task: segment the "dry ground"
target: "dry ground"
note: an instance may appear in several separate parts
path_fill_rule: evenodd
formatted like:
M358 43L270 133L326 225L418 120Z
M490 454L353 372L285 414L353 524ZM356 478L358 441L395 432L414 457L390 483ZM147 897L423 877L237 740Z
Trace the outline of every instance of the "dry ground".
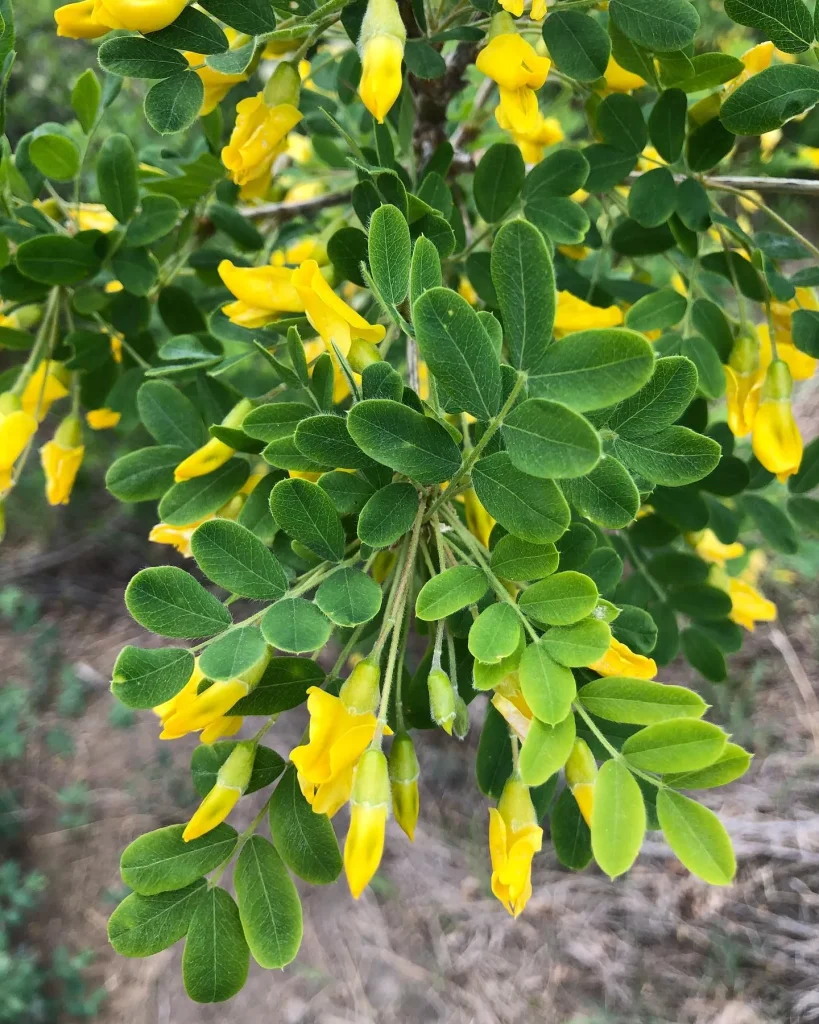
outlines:
M112 727L108 679L116 653L125 642L142 642L144 634L121 610L121 585L104 584L82 554L74 564L29 575L22 582L45 599L46 616L60 622L61 655L87 681L90 697L83 717L68 722L47 711L23 766L27 861L51 878L47 903L28 938L44 946L92 947L97 955L91 974L109 993L101 1018L104 1024L212 1024L228 1017L275 1024L404 1024L423 1021L459 1024L633 1024L768 1024L819 1020L819 726L813 684L817 677L815 583L776 592L793 646L780 633L760 632L733 663L730 683L706 689L716 717L757 754L748 777L710 799L726 820L740 855L739 881L730 889L711 889L691 878L669 854L659 835L652 837L632 874L612 884L595 869L576 876L560 868L547 843L535 864L535 893L524 916L514 923L490 895L486 803L471 779L481 708L465 746L430 733L422 738L422 821L414 846L391 824L385 862L372 889L354 904L343 880L324 890L304 887L305 941L298 959L285 972L266 972L253 965L246 989L228 1006L199 1007L186 1000L179 976L181 945L146 961L117 958L106 944L105 919L124 892L118 877L118 853L132 838L153 828L185 819L195 799L185 770L193 743L159 744L154 716L142 712L128 729ZM59 789L80 780L90 789L89 824L59 828ZM0 644L7 679L24 679L28 662L20 635L8 633ZM286 755L305 724L299 712L270 733L271 743ZM69 729L76 747L72 757L50 754L44 738L54 725ZM675 665L663 678L680 682L685 669Z

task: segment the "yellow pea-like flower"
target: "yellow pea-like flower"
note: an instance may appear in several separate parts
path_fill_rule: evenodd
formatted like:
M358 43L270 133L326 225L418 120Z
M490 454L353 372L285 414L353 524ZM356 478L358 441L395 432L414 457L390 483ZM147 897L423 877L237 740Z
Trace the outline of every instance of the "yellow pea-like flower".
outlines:
M588 667L603 677L622 676L650 680L656 676L658 669L654 660L634 652L624 643L612 637L609 648L603 656Z
M774 43L766 41L752 47L743 54L740 59L744 66L744 70L735 78L727 83L722 90L722 99L724 100L752 77L770 66L775 52Z
M243 716L237 716L225 715L211 723L200 733L200 742L204 744L211 744L219 740L227 738L236 734L241 728L244 720Z
M467 526L469 530L483 546L488 548L490 535L495 525L495 521L486 510L478 498L473 488L469 488L463 495L465 508Z
M397 3L393 0L369 0L361 28L358 44L362 65L362 73L358 91L364 105L378 122L382 123L400 94L402 86L401 70L406 36L406 32Z
M213 111L235 85L247 80L247 74L223 74L205 64L205 55L190 51L182 51L190 66L205 65L197 68L196 73L204 85L204 96L202 105L199 112L199 116L205 116Z
M743 437L751 432L759 403L759 392L765 369L762 364L760 346L756 337L745 334L739 337L733 345L728 365L725 365L727 419L730 431L737 437Z
M201 803L183 832L182 838L186 843L209 832L225 820L243 794L249 783L255 758L256 745L251 741L238 743L218 771L216 782Z
M777 608L773 602L765 598L753 584L740 578L733 577L728 580L728 592L732 602L732 608L728 618L749 631L753 632L757 621L768 622L775 621L777 617Z
M351 821L344 848L344 867L351 893L355 899L359 897L377 871L383 855L386 823L390 804L390 786L387 759L381 750L370 749L363 754L355 771L355 777L351 797Z
M224 314L235 324L248 328L260 327L279 319L283 314L304 312L304 304L293 283L293 270L284 266L238 267L226 259L219 264L218 271L223 282L237 300L223 307Z
M110 429L117 426L121 419L121 412L105 407L101 407L96 409L88 411L86 415L86 421L89 427L94 430L101 430Z
M182 688L175 696L159 705L155 706L153 710L163 724L182 708L191 703L197 695L200 683L204 680L204 676L199 666L199 659L195 658L194 667L188 680Z
M99 20L96 14L96 5L95 0L80 0L80 2L69 3L57 8L54 13L58 36L73 39L90 39L97 38L109 32L112 28L107 22Z
M781 360L775 360L768 368L762 388L759 406L753 425L752 446L754 453L761 464L783 482L798 470L802 459L803 447L802 437L794 418L791 404L792 380L788 366Z
M514 131L503 111L503 107L499 105L495 111L495 117L500 127L511 132L513 139L520 149L525 163L539 163L543 158L545 149L550 146L562 141L565 136L562 126L557 118L553 117L546 118L540 112L534 126L529 130L521 132Z
M324 278L316 261L310 258L293 272L292 282L303 304L304 311L311 324L322 339L333 356L333 342L346 358L353 340L357 338L376 344L383 340L387 329L381 324L370 324L336 294Z
M393 811L396 821L411 841L414 841L414 834L419 815L420 803L418 782L420 771L419 764L412 739L408 733L402 732L395 737L389 756L389 770L391 785Z
M40 451L42 465L46 479L46 498L50 505L68 504L75 480L83 459L85 449L82 443L82 424L77 416L71 415L64 419L58 428L53 439L45 444Z
M192 557L191 542L192 535L201 523L216 517L211 515L199 520L179 526L174 526L161 522L152 528L148 538L151 542L170 545L183 557Z
M601 307L595 306L565 290L557 292L557 303L554 327L554 336L559 339L567 334L589 329L618 326L623 323L623 312L618 306Z
M180 482L209 474L224 464L235 454L235 450L220 439L213 437L179 464L175 470L175 481ZM238 428L252 407L252 403L246 399L239 402L222 421L222 425L231 428Z
M95 230L104 233L108 233L116 228L118 224L116 219L102 204L92 203L81 203L78 209L71 207L69 215L79 231L88 231ZM104 291L110 293L115 293L124 289L120 282L109 282Z
M98 21L107 23L112 28L147 33L158 31L173 23L187 5L187 0L95 0L94 14Z
M543 830L538 824L537 817L528 788L518 779L512 777L506 783L497 807L489 809L489 845L492 868L491 884L492 892L513 917L518 917L524 909L532 893L531 868L534 855L541 850Z
M724 567L727 561L741 557L745 552L745 546L737 541L728 544L722 543L711 529L706 529L696 534L688 534L686 538L693 546L698 556L708 562Z
M591 825L594 791L594 786L598 770L594 757L587 743L581 739L576 739L564 769L567 783L587 824Z
M19 398L10 392L0 395L0 493L5 491L11 486L12 474L16 462L26 449L37 430L37 421L32 414L23 410Z
M606 92L629 93L646 85L646 81L640 76L621 67L611 55L608 62L604 75L606 86Z
M42 360L26 383L20 398L23 411L37 418L40 423L45 419L54 403L68 396L69 390L65 383L68 375L60 363L50 360Z

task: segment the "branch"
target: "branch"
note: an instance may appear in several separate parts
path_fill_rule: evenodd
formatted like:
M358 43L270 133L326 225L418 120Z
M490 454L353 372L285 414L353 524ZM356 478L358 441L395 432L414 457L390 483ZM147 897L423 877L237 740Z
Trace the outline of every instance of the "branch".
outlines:
M819 196L819 179L781 178L758 176L714 176L701 178L702 184L707 188L719 189L723 188L744 191L755 191L773 193L812 196ZM632 172L627 179L630 183L636 181L640 177L642 172ZM686 176L681 174L674 174L677 184L685 180Z
M255 206L241 207L239 213L250 219L259 219L268 217L277 218L280 223L300 216L313 214L323 209L348 202L351 196L351 189L340 192L330 193L299 202L283 202L267 203Z

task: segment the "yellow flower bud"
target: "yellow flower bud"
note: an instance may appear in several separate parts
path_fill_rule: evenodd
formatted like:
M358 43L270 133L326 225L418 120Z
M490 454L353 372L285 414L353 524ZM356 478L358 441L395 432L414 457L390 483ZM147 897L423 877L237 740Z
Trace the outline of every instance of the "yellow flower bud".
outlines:
M245 187L258 187L265 190L269 182L272 165L277 157L284 151L288 134L303 118L295 103L285 102L269 106L261 92L255 96L241 100L237 106L237 117L235 126L228 144L222 151L222 161L229 172L235 184Z
M433 721L451 736L456 716L456 710L455 691L447 674L440 667L430 671L427 682L430 704L430 714Z
M360 338L356 338L351 341L349 350L346 357L351 369L356 373L361 374L370 365L383 360L377 347L371 342L366 341Z
M383 853L386 823L390 801L390 786L387 760L382 751L370 749L363 754L356 770L351 799L351 821L344 848L344 865L349 886L354 899L359 897L378 869Z
M340 699L349 712L356 715L363 715L374 714L378 707L380 696L380 667L378 663L369 659L364 659L355 665L350 675L342 685L339 694Z
M531 867L534 854L541 849L543 832L539 825L536 813L528 789L520 780L513 777L509 779L505 785L497 808L490 808L489 843L492 868L491 884L493 893L512 916L517 917L524 909L532 893L531 878Z
M23 411L37 417L38 422L42 422L48 414L52 405L57 401L68 396L69 390L66 384L68 374L60 363L50 360L43 360L27 381L20 398Z
M362 63L362 73L359 88L359 96L372 115L381 124L401 92L402 80L401 68L406 37L406 32L396 0L369 0L361 28L358 45Z
M94 430L103 430L112 428L117 426L121 418L121 413L112 409L105 407L87 411L86 417L86 421L89 427Z
M726 382L727 419L730 430L737 437L744 437L751 431L759 402L759 388L762 378L762 368L760 360L760 347L756 338L746 334L737 338L732 349L728 365L724 367Z
M111 31L111 26L105 22L98 19L95 12L95 0L80 0L80 2L69 3L57 8L54 13L58 36L75 39L91 39L99 37Z
M597 775L597 765L593 755L587 743L581 739L576 739L564 769L567 783L587 824L591 824L594 785Z
M653 679L658 671L656 663L653 659L635 653L626 645L612 636L608 650L603 656L588 667L602 676L624 676L632 678Z
M180 463L175 470L175 481L179 482L206 475L214 471L224 464L235 454L235 450L225 443L214 437ZM239 428L245 417L252 407L252 403L245 398L235 406L222 421L222 425L231 428Z
M197 809L184 831L182 837L185 842L195 839L213 829L225 819L243 794L249 783L255 758L255 744L250 741L238 743L218 771L216 782Z
M414 841L414 832L418 820L420 804L418 782L420 770L413 742L409 734L403 731L395 737L389 757L389 768L392 790L393 813L399 825L411 841Z
M173 23L186 7L188 0L95 0L94 15L98 21L105 22L112 28L147 33L158 31Z
M790 371L782 360L775 360L768 368L762 389L760 402L753 426L752 445L753 451L759 461L768 471L777 475L781 482L799 470L803 451L803 442L793 415L790 398L792 383Z
M739 558L745 553L745 546L736 541L729 544L723 544L712 530L707 529L699 533L685 535L688 542L693 545L698 556L708 562L724 567L727 560Z
M41 461L46 478L46 495L49 505L68 504L73 486L84 456L84 447L82 443L82 424L78 417L72 415L65 418L58 428L52 441L47 442L41 449Z
M12 471L17 460L26 449L37 430L37 421L33 415L23 411L20 399L9 391L0 395L0 492L7 490L11 484Z

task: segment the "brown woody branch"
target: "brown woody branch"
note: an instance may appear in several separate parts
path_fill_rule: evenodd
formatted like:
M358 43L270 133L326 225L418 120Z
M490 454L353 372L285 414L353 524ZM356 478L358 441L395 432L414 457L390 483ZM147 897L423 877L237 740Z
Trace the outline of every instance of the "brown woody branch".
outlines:
M743 191L755 191L769 193L810 196L819 196L819 179L783 178L760 176L727 176L707 176L702 179L702 183L707 187L717 189L721 188L736 189ZM629 177L629 183L634 181L642 175L634 171ZM679 183L685 179L685 175L677 174L674 179Z

